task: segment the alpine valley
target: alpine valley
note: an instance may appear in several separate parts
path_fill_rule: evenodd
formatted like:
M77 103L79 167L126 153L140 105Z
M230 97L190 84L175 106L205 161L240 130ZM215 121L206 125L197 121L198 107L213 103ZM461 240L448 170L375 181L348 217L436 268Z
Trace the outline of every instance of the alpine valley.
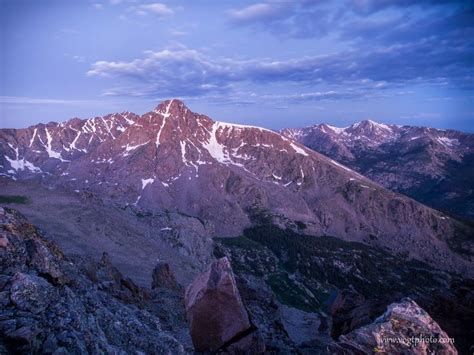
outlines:
M47 353L231 353L362 354L374 351L389 353L469 353L474 330L474 167L474 134L417 127L386 125L367 120L343 129L323 124L301 129L287 129L277 132L262 128L221 122L191 111L178 99L167 100L142 116L127 112L86 119L75 118L61 123L38 124L24 129L0 129L0 244L0 333L0 352ZM381 342L381 337L453 338L455 343L431 342L413 344Z

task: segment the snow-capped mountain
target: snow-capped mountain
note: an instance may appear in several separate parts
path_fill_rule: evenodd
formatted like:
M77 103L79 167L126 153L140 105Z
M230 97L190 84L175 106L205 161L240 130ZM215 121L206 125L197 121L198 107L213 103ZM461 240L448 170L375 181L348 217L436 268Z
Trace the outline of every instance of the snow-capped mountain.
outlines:
M312 149L328 156L370 178L385 187L408 195L421 202L469 219L474 219L474 135L452 130L441 130L432 128L381 124L370 120L366 120L344 128L333 127L324 123L305 128L287 129L281 130L282 134L303 144Z
M405 253L450 270L469 270L469 262L451 249L453 244L462 249L468 247L460 242L461 237L470 233L469 227L406 197L389 191L349 168L295 142L296 133L291 138L263 128L219 122L190 111L180 100L170 100L162 103L153 110L140 116L130 113L114 114L87 120L74 119L63 123L42 124L19 130L5 129L0 131L0 173L7 178L20 180L37 179L50 186L58 186L74 191L87 191L114 205L153 212L169 210L197 217L214 226L216 236L234 236L250 225L269 221L314 235L331 235ZM364 124L351 128L361 132L366 129Z

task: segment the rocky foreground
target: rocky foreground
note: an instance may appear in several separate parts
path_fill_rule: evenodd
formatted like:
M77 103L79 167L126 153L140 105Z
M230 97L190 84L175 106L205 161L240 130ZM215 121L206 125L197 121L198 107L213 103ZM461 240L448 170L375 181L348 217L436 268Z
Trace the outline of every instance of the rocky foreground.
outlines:
M412 300L406 299L390 305L385 313L371 323L352 329L334 340L330 337L333 319L328 315L326 324L318 317L278 302L270 291L260 288L260 294L252 293L252 287L242 287L242 279L237 280L227 257L216 260L185 289L177 283L168 265L158 263L153 273L151 288L138 287L133 281L123 276L111 263L106 253L98 262L84 258L65 256L56 246L44 240L39 231L14 209L0 208L0 349L0 353L43 353L47 354L126 353L172 354L200 352L241 353L262 353L267 352L361 354L373 351L391 353L422 354L436 353L457 354L455 346L442 340L450 338L431 317ZM340 311L347 307L348 297L339 296L333 307ZM390 339L432 339L424 342L386 341ZM338 324L349 324L343 322L340 315Z
M98 263L82 259L72 259L64 256L60 250L43 239L35 227L30 224L15 210L1 208L0 213L1 232L0 247L0 301L2 306L0 313L0 328L1 334L0 353L74 353L78 354L91 353L133 353L138 352L172 354L184 353L184 348L172 334L164 330L158 314L160 310L147 309L144 305L153 303L158 292L139 288L130 280L123 277L110 263L106 254Z

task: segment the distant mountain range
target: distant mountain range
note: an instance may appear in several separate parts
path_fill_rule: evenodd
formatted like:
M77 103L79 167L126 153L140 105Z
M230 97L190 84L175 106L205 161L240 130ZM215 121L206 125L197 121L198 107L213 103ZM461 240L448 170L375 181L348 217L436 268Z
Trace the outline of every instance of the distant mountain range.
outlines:
M344 128L335 127L325 124L320 124L304 128L284 129L280 133L351 168L387 188L407 195L434 208L474 221L474 134L450 130L443 130L423 127L388 125L366 120Z
M360 241L373 246L386 248L395 253L403 253L445 269L462 272L473 272L465 255L470 253L472 227L381 186L412 188L419 183L419 175L441 180L443 174L455 172L445 164L462 164L472 151L472 136L453 131L441 132L434 129L387 126L368 121L343 129L322 125L300 130L283 130L282 134L262 128L220 122L192 112L180 100L168 100L141 116L128 112L83 120L73 119L63 123L40 124L24 129L0 129L0 175L21 181L33 180L79 192L87 191L116 206L146 211L174 211L199 218L212 226L217 236L238 236L245 228L262 223L271 223L317 236L330 235L351 241ZM327 157L310 149L318 150L332 158ZM340 164L336 159L361 172ZM361 174L366 174L378 182L374 182Z

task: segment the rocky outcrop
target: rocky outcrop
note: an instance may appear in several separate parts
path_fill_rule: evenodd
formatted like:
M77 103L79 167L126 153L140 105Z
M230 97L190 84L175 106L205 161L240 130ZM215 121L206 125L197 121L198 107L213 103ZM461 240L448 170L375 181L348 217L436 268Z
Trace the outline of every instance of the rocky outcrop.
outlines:
M107 292L116 298L126 302L135 302L142 301L146 296L146 290L137 286L130 278L124 277L120 271L114 266L108 253L104 252L98 263L90 259L82 260L78 263L84 273L90 280L96 284L99 289Z
M374 352L390 354L458 354L454 344L454 339L450 338L430 316L411 299L406 298L398 303L394 303L389 306L386 312L371 324L357 329L345 335L341 335L337 343L330 345L329 349L332 354L366 354Z
M17 212L6 208L0 208L0 238L3 242L0 247L0 353L43 353L47 354L74 353L148 353L179 354L184 352L183 346L169 333L163 330L159 319L151 309L141 307L140 303L147 295L130 280L125 279L112 265L106 254L98 264L93 265L81 259L65 257L58 249L44 240L38 231Z
M190 332L196 351L209 351L226 350L232 352L251 350L256 353L263 351L264 347L251 323L246 309L241 299L229 260L225 257L214 262L208 271L199 275L187 289L185 295L185 304L190 326Z
M175 277L170 268L169 264L159 262L155 267L153 271L152 278L152 283L151 285L152 289L162 287L172 289L178 289L179 287L176 281Z

